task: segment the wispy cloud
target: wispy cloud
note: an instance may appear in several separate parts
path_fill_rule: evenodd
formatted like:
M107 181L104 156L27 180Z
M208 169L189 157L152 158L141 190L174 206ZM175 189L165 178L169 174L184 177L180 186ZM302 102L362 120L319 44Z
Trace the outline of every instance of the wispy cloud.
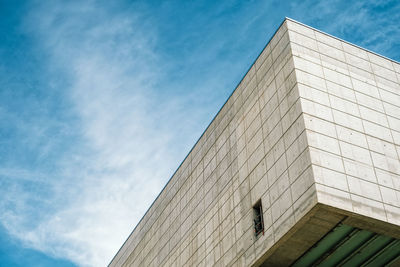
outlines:
M69 259L82 266L101 266L107 264L154 199L201 132L239 80L285 15L289 16L376 51L399 58L398 47L399 29L397 23L399 5L392 1L371 3L342 1L271 2L244 1L179 3L165 2L152 6L136 1L90 1L34 1L29 7L22 28L39 57L38 65L42 88L35 88L36 84L23 84L27 88L14 113L0 106L0 126L1 141L0 149L0 221L9 232L28 246L54 256ZM0 75L7 69L0 62ZM390 11L383 11L388 4L392 4ZM12 151L14 144L18 144L18 149ZM2 149L5 142L8 150ZM381 14L392 14L394 18Z
M57 160L58 170L36 175L32 170L16 169L0 169L1 177L12 177L13 181L7 188L11 190L7 197L20 196L19 200L10 199L7 205L1 205L1 221L11 234L24 241L26 245L57 257L64 257L84 266L101 266L108 262L163 186L184 153L170 144L170 136L180 129L172 127L175 122L185 123L180 114L172 112L185 103L185 95L178 100L158 99L154 85L164 75L162 63L154 48L157 42L156 30L132 10L126 12L113 10L113 6L101 7L94 2L78 3L38 3L25 24L36 37L39 45L49 53L48 67L55 69L64 77L67 101L70 105L70 113L74 114L74 120L63 122L63 126L73 127L74 135L79 137L66 152L58 151L60 156ZM27 190L27 179L32 188ZM33 199L41 203L36 207ZM16 183L16 178L24 182Z
M31 144L33 157L28 165L20 164L12 167L0 165L2 201L0 208L0 220L11 235L19 239L27 246L53 256L69 259L83 266L101 266L108 263L164 185L219 105L224 99L214 97L222 95L220 89L232 78L214 74L210 69L219 67L209 65L224 48L225 41L211 47L203 46L195 51L188 51L191 43L202 40L202 35L196 36L189 41L179 40L174 52L163 49L163 43L159 40L158 23L145 6L136 3L123 8L117 4L100 4L96 1L81 1L44 3L36 0L31 8L22 28L35 39L35 46L44 56L41 76L45 86L44 94L56 95L57 103L55 109L48 109L48 100L31 104L43 110L44 116L29 122L29 114L8 114L27 144ZM204 82L195 70L188 79L186 69L192 65L203 71L207 68L211 78ZM236 64L224 62L227 73ZM233 88L224 88L226 95ZM41 166L35 166L38 157ZM181 48L186 50L185 54L180 54ZM170 75L174 78L166 84ZM211 102L216 108L210 108Z

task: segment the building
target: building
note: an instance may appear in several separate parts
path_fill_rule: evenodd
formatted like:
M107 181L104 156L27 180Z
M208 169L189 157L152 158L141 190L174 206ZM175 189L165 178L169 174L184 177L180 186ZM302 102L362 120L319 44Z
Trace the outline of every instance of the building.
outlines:
M289 19L285 19L265 48L150 208L111 262L110 266L286 266L309 266L313 264L324 266L380 266L385 265L400 266L400 126L400 64L396 62Z

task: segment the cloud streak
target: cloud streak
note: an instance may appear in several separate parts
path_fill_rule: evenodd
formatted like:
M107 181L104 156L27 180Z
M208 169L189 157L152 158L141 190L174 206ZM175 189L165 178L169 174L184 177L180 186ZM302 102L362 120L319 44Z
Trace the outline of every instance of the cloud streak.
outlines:
M34 47L40 56L40 72L43 88L34 88L35 84L23 85L28 87L26 98L15 106L24 107L14 113L0 106L0 123L6 121L9 129L0 129L3 138L15 135L10 147L17 143L24 151L4 151L0 156L0 221L11 235L22 241L24 245L53 256L68 259L82 266L102 266L108 263L149 206L211 118L240 79L268 38L286 15L362 45L367 44L369 48L399 56L391 47L398 45L398 27L388 20L370 11L372 6L360 3L352 4L344 1L326 2L304 1L299 4L285 3L266 3L233 1L221 3L187 3L180 9L171 2L164 2L156 7L139 2L57 1L48 2L36 1L27 8L28 15L24 16L23 31L32 38ZM372 24L374 20L387 27L382 31ZM369 28L373 29L370 34L362 34ZM354 40L345 37L353 33Z
M155 29L145 25L134 12L116 12L110 8L97 6L95 2L86 2L38 4L27 20L27 26L37 38L38 42L49 54L47 65L64 76L66 95L74 120L62 122L78 139L66 145L72 145L66 153L58 151L62 157L57 160L57 170L37 175L30 170L17 170L4 169L0 170L1 177L13 177L9 205L3 206L1 220L8 231L29 246L56 257L67 258L83 266L101 266L108 262L158 193L172 172L172 168L183 157L183 153L173 148L169 139L179 128L171 128L171 122L182 120L179 114L167 113L172 117L167 120L162 114L161 107L167 112L180 107L172 106L185 102L184 97L178 101L159 100L154 85L163 75L162 64L154 50L155 40ZM21 196L18 201L11 199L15 195ZM40 190L42 182L49 183ZM39 201L41 205L34 205L33 200ZM32 189L28 189L26 183L27 179ZM38 221L34 225L28 221ZM15 183L18 178L22 183Z

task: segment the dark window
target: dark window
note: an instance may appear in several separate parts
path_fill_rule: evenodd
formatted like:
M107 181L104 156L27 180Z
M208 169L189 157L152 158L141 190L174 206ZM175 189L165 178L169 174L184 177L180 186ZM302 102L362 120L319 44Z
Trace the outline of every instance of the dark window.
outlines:
M258 236L261 234L265 234L264 233L263 214L261 200L259 200L253 207L253 215L254 225L255 235Z

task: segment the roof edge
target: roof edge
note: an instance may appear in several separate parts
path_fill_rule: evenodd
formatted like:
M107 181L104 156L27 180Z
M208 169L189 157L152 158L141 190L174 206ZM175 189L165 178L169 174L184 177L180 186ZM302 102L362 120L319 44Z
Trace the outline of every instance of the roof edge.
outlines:
M318 32L338 40L373 54L400 65L400 62L382 55L378 53L362 47L348 41L342 39L308 25L307 25L289 17L284 17L284 18L267 42L253 62L252 62L247 70L241 79L237 84L235 88L215 115L195 143L182 161L174 172L160 192L133 229L119 249L111 260L108 265L109 266L116 260L118 255L126 244L129 239L143 220L146 215L156 202L162 193L171 181L172 179L196 146L219 114L228 101L230 99L251 69L265 49L269 45L271 41L282 26L286 21L290 21L298 24Z
M235 87L235 88L215 115L192 147L188 153L179 165L160 192L141 218L136 225L122 245L111 260L107 266L111 265L127 242L141 222L160 196L164 190L168 185L174 176L189 156L202 137L203 137L209 128L221 111L228 101L230 99L251 69L267 46L268 46L273 38L282 26L287 20L292 20L286 17L285 17L274 32L253 62L250 65L250 66Z
M285 17L285 21L287 20L298 24L328 36L358 48L370 53L400 65L400 62L397 61L393 59L387 57L383 55L368 49L355 44L349 41L347 41L338 37L325 32L303 23L289 17Z

